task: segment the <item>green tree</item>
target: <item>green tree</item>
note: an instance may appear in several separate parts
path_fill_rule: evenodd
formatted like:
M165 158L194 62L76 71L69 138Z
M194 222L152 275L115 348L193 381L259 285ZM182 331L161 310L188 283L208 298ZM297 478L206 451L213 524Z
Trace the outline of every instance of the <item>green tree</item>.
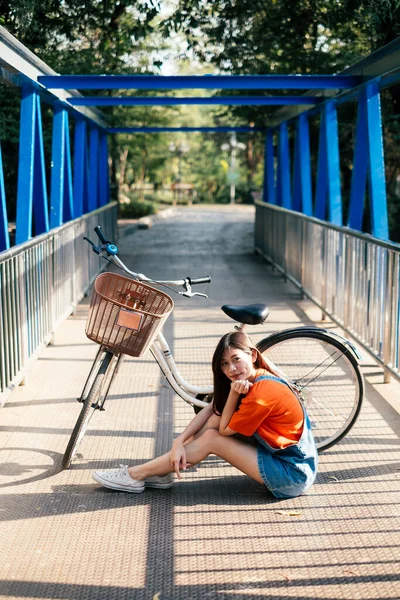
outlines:
M179 0L176 12L163 24L167 31L176 30L184 32L188 41L190 52L201 61L213 65L221 72L246 74L337 73L396 38L400 32L400 2L396 0L293 0L289 2L281 0L204 0ZM399 172L397 156L400 104L400 85L391 86L389 92L382 95L382 106L385 128L385 144L390 220L392 239L400 240L400 231L397 217L400 213L400 199L397 179ZM346 208L352 164L352 146L354 139L355 109L350 103L341 109L340 131L343 192ZM258 125L266 124L274 117L275 109L252 106L225 109L225 116L236 122L253 122ZM259 165L248 155L248 165L257 171ZM257 145L255 157L260 162L262 153ZM312 135L317 135L317 128L313 124ZM267 92L282 94L281 90ZM260 92L244 92L248 94Z
M74 74L105 73L151 72L161 64L146 51L145 41L153 32L154 20L159 10L158 0L0 0L0 23L21 42L57 72ZM6 88L3 84L0 89L1 104L0 111L0 137L3 147L4 170L6 174L6 193L10 220L14 217L16 192L17 168L15 157L18 153L19 125L19 90ZM121 152L116 142L113 138L110 145L112 161L111 173L113 189L117 189L116 175ZM42 118L46 121L45 134L45 152L49 163L51 148L51 114L44 109ZM110 125L114 124L114 109L110 108L103 111L109 117ZM101 90L92 93L105 93Z

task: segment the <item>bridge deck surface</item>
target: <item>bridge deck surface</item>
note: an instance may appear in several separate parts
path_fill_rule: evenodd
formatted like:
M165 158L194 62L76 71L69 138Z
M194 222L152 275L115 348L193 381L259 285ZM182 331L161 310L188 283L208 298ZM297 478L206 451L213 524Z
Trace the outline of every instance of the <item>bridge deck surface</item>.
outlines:
M368 377L367 400L355 427L344 441L320 456L320 472L311 493L296 499L276 502L261 486L217 458L211 457L189 472L168 491L150 490L138 495L103 490L91 480L91 470L139 462L169 450L174 434L182 430L194 412L165 385L151 356L125 360L104 413L96 414L91 428L82 443L79 457L69 471L61 471L60 461L80 407L76 402L97 347L84 336L87 301L60 328L32 370L27 385L16 390L0 414L0 598L99 600L170 600L216 598L319 599L400 598L399 566L400 480L399 414L382 398L385 393L394 405L398 384L382 385L378 368L367 358L363 368ZM253 207L194 208L178 210L173 218L156 221L151 229L126 232L120 239L121 255L135 269L157 278L212 275L208 299L179 299L165 330L183 375L195 384L210 378L210 360L217 340L234 325L219 309L223 303L269 302L272 312L265 326L255 327L253 337L256 342L271 331L313 322L320 314L253 251Z

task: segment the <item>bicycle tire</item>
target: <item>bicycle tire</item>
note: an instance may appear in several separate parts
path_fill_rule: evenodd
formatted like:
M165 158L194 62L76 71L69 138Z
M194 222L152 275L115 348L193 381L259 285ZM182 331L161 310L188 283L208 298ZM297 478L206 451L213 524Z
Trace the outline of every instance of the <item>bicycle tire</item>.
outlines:
M257 345L258 350L281 369L288 379L299 391L299 395L306 409L311 421L318 451L322 452L339 442L348 433L355 423L361 410L364 391L363 379L356 359L347 345L323 330L304 328L282 331L262 340Z
M100 406L99 401L104 383L106 383L109 376L108 370L114 354L109 351L105 351L96 375L94 378L89 392L84 400L83 405L73 430L62 460L62 468L68 469L77 450L79 445L83 438L88 424L93 414ZM107 387L107 392L110 386L111 381ZM112 372L111 377L115 374ZM117 362L115 366L119 363Z

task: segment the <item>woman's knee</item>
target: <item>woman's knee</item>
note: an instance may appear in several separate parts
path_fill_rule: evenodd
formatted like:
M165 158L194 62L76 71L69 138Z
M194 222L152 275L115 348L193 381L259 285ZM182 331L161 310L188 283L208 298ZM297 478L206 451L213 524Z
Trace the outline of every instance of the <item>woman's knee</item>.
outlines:
M206 427L207 429L211 429L218 430L219 428L220 421L221 417L215 414L212 414L209 418L206 423Z
M213 414L208 418L208 419L200 430L195 434L194 433L193 439L197 439L201 437L204 433L206 430L211 429L218 430L219 428L220 416Z
M199 442L205 446L206 447L212 449L212 447L218 439L222 437L217 429L211 428L210 429L206 429L197 440Z

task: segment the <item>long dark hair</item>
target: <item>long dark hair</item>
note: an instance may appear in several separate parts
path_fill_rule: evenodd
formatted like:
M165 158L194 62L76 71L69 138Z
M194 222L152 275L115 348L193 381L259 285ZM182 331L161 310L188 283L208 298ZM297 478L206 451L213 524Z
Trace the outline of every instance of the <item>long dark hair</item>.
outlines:
M213 410L216 415L221 415L229 394L231 386L231 380L222 372L221 365L222 359L225 352L228 348L234 348L250 354L254 351L256 352L256 359L253 365L257 368L263 368L274 374L276 374L266 361L258 350L251 341L248 335L242 331L235 331L226 334L221 338L214 352L212 362L212 366L214 382L214 397Z

